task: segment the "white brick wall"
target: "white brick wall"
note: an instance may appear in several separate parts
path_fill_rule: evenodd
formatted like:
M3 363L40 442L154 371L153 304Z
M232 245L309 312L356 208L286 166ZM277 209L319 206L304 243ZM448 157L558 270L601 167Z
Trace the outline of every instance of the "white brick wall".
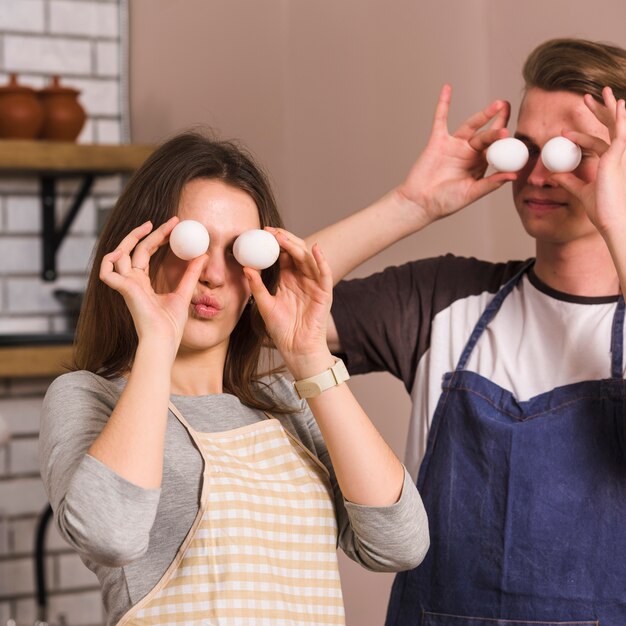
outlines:
M99 34L98 15L98 2L80 2L55 0L50 3L50 31L55 34L72 35L81 35L85 34L95 39Z
M95 132L98 144L116 144L120 143L121 135L121 130L118 123L116 121L103 119L98 121L97 120Z
M96 73L100 76L117 76L119 65L119 47L116 43L108 42L102 42L97 44L96 45Z
M57 567L56 576L52 576L50 586L51 590L83 587L87 586L98 587L98 581L97 577L89 571L85 574L82 562L77 554L72 553L61 555L56 559Z
M85 75L91 71L91 46L89 42L74 40L66 40L42 36L28 36L6 35L4 39L4 62L16 72L45 73L52 74L56 73L66 75Z
M32 515L37 513L42 510L46 502L46 498L42 483L38 476L34 475L32 477L22 478L18 480L13 480L9 479L0 481L0 502L2 502L2 508L5 514L13 516L23 515L27 514Z
M117 38L119 34L119 17L117 5L112 3L104 4L98 1L52 0L50 4L50 32L55 34L87 36L93 39L100 38Z
M17 73L20 82L38 89L48 84L53 74L59 74L62 83L80 90L79 99L89 117L77 141L84 143L120 143L123 125L120 101L120 2L116 0L0 0L0 85L7 82L10 73ZM67 322L62 306L52 294L55 289L82 290L96 235L98 209L112 206L123 184L121 177L98 178L57 255L58 279L53 282L41 281L41 214L38 179L20 176L0 177L0 334L44 333L65 330ZM36 613L33 549L38 518L48 503L38 471L37 439L41 401L50 379L0 379L0 414L8 424L12 437L8 444L0 447L0 625L11 618L20 623L35 623ZM51 523L46 534L46 567L49 596L49 621L53 624L64 618L68 626L96 626L105 622L97 582ZM57 222L61 219L73 200L79 181L63 180L57 183Z
M44 29L44 0L3 0L0 4L0 31L32 32L42 33Z
M50 332L50 321L49 317L37 316L39 317L23 317L25 316L13 317L4 314L0 319L0 334L27 334L31 333L36 334Z
M41 230L41 209L39 199L32 196L26 196L8 195L6 199L5 207L6 217L4 234L32 234L38 236ZM86 198L78 215L71 226L70 234L86 234L93 235L96 224L96 200L92 197ZM62 196L57 199L59 213L63 216L69 208L72 198L68 196Z
M8 452L8 471L10 475L29 474L36 474L39 472L38 457L38 447L36 437L27 437L29 438L19 439L13 438L7 446Z
M72 85L82 91L81 100L84 106L92 115L109 116L118 116L120 112L119 93L119 85L117 80L108 78L94 80L72 79Z

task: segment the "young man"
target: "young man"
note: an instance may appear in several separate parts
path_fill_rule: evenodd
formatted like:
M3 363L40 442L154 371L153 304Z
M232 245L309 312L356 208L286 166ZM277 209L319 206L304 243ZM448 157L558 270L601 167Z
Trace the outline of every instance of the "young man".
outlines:
M495 620L517 623L626 625L626 451L624 429L626 406L623 348L626 265L625 124L622 98L626 97L626 50L583 40L551 40L534 49L523 68L526 87L515 134L529 146L530 160L520 173L486 175L485 148L507 134L508 104L499 100L466 121L452 136L446 128L451 88L442 89L429 142L402 185L371 206L309 238L320 243L337 279L384 247L456 211L512 179L514 203L526 232L536 240L536 259L495 264L451 255L409 263L363 279L342 282L336 287L330 332L330 347L343 354L352 373L386 370L403 380L414 401L406 456L428 511L432 546L422 566L395 578L387 619L387 625L491 626ZM550 174L538 156L549 138L564 135L582 147L582 162L573 173ZM349 233L351 246L342 245Z

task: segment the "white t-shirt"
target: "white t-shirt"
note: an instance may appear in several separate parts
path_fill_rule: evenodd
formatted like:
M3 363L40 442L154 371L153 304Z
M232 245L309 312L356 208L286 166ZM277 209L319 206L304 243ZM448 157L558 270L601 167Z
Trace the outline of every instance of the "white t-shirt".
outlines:
M440 396L442 375L455 369L472 332L481 315L500 287L521 269L525 262L517 261L496 264L446 255L391 268L367 278L345 281L337 285L332 312L350 373L388 371L403 380L412 398L412 411L407 443L406 466L415 479L425 452L429 429ZM582 381L609 378L611 374L611 330L618 296L598 298L576 297L556 291L542 283L530 269L510 293L474 347L465 369L478 373L511 393L519 401L524 401L560 386Z

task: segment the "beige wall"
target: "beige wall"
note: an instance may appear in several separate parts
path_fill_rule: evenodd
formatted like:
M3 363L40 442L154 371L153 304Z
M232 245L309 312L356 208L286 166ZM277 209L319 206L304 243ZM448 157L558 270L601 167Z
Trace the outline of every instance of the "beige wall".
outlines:
M495 98L511 99L516 113L521 89L520 68L527 53L538 41L557 36L580 36L626 44L626 4L621 0L523 0L318 0L302 3L294 0L132 0L130 36L132 138L138 142L157 141L177 131L199 124L216 128L223 137L241 139L270 171L288 227L303 236L369 203L399 182L427 139L435 101L443 81L452 83L454 89L450 128ZM359 276L393 263L449 251L496 260L532 255L533 246L518 225L507 187L477 205L401 242L355 272ZM401 384L387 375L377 374L351 380L351 385L386 438L401 455L410 404ZM350 626L373 626L382 622L392 575L371 574L342 559L341 567Z

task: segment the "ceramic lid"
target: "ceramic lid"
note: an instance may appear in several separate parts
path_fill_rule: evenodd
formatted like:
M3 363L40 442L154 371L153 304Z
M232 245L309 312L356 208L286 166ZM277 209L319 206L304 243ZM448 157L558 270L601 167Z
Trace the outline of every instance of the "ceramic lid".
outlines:
M43 88L39 90L39 94L44 95L50 95L67 94L78 95L81 91L74 88L69 87L60 85L60 79L58 75L52 76L50 84Z
M36 91L34 89L28 86L18 84L17 79L17 74L12 72L9 76L9 82L4 85L0 85L0 94L15 93L33 93Z

